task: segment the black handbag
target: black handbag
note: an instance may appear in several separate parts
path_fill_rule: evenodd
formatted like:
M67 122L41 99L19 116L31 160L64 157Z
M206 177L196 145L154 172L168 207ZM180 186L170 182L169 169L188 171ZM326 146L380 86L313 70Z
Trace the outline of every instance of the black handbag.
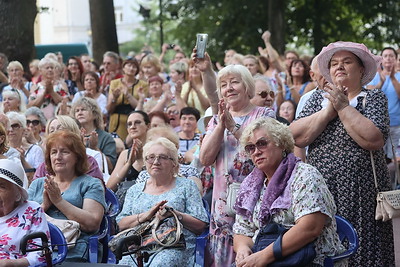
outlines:
M255 243L252 249L253 253L257 252L265 248L273 242L273 250L274 256L276 260L267 266L275 267L302 266L306 266L312 262L316 256L314 242L311 242L303 247L299 250L285 257L282 256L282 238L285 232L289 230L279 224L275 223L270 223L262 228L257 235Z

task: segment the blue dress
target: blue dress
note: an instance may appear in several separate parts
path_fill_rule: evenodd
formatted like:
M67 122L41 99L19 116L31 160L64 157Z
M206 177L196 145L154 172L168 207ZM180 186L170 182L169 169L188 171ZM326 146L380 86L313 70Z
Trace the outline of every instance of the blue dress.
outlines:
M78 208L82 208L84 199L92 199L100 203L106 210L105 195L104 188L99 179L87 175L83 175L74 179L67 190L62 193L62 198ZM88 252L87 241L92 233L87 233L82 231L77 243L74 248L68 250L67 261L88 261ZM45 177L41 177L33 181L28 190L29 200L38 202L40 205L43 201L43 194ZM69 219L53 205L45 212L51 217L58 219Z
M117 223L123 218L135 214L146 212L157 203L163 200L168 200L167 205L179 211L190 215L204 222L208 222L207 214L203 206L199 190L193 181L183 178L178 177L174 188L160 195L151 195L143 192L147 182L138 183L129 188L127 192L124 205L122 211L117 217ZM194 266L194 259L196 235L185 228L182 228L186 243L186 249L164 249L152 256L144 266ZM129 255L123 257L119 264L132 266L136 266L132 258L135 255Z

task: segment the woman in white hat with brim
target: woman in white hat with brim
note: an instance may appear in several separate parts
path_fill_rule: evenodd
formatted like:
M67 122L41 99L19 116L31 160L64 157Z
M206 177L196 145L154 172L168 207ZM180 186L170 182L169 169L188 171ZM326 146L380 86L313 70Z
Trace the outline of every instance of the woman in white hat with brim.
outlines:
M30 252L25 255L21 254L20 241L25 235L36 232L45 232L50 241L49 229L44 212L38 203L31 201L27 201L28 195L26 190L28 183L26 176L23 169L20 164L14 162L7 159L1 159L0 162L0 266L35 266L45 261L42 251ZM33 242L41 245L40 240L36 239Z
M291 124L290 128L296 141L296 145L300 147L309 146L308 153L308 163L316 167L322 174L326 180L328 187L334 196L337 207L337 213L350 221L359 235L360 245L356 255L350 259L349 266L394 266L394 255L392 226L391 222L375 221L376 191L370 156L370 150L373 154L377 174L379 191L388 191L391 187L383 151L383 147L389 133L389 121L386 97L381 90L368 90L362 87L372 80L375 74L380 58L372 54L365 45L351 42L334 42L323 48L318 57L318 64L321 73L329 83L323 88L316 90L306 104L296 121Z

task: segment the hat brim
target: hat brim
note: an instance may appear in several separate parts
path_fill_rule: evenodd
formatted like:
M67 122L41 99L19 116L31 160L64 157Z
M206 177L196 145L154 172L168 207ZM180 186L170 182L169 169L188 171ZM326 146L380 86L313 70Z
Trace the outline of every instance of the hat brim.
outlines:
M203 117L202 117L198 120L197 125L198 130L202 133L205 133L206 131L207 124L206 126L205 122L208 118L208 122L212 117L213 116L205 116Z
M334 54L339 51L348 51L356 55L362 62L364 66L364 73L361 79L361 86L368 84L374 77L376 75L378 63L371 55L371 54L361 49L353 47L348 47L344 46L342 47L337 47L327 50L329 51L321 52L318 56L318 64L320 72L324 77L327 81L333 84L333 82L330 75L329 64Z
M13 184L18 187L18 190L19 188L24 198L26 199L28 198L28 194L27 190L23 187L22 187L16 183L16 182L5 175L0 173L0 179L3 179Z

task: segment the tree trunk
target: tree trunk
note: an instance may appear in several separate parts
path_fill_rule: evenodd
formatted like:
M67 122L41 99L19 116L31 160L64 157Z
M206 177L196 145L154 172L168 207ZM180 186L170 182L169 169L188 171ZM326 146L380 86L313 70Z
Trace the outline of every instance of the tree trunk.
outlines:
M114 5L113 0L89 0L90 10L91 26L92 34L93 54L94 60L100 64L103 62L103 54L108 51L119 53L118 41L117 36L115 20Z
M323 46L323 42L324 38L323 37L322 26L322 22L321 18L322 18L324 12L324 8L321 7L322 4L321 4L320 0L314 0L314 15L313 40L314 54L316 55L322 50Z
M29 70L29 63L35 55L34 42L34 21L37 13L36 0L26 0L22 1L8 0L2 0L0 3L0 47L0 51L7 55L9 61L17 60L24 66L25 70Z
M283 54L285 50L285 26L284 13L286 6L286 1L284 0L276 1L278 0L268 0L268 20L269 30L271 33L271 43L273 47L277 50L279 54Z

